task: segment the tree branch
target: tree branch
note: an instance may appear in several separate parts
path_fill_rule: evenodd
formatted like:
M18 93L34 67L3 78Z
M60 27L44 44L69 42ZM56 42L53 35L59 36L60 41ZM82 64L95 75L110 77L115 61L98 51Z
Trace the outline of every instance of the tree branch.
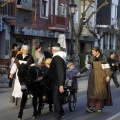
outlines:
M1 7L3 7L11 2L15 1L13 0L8 0L1 5L0 6Z
M109 2L105 2L100 5L102 6L99 6L97 10L92 12L91 14L85 22L86 23L88 23L91 17L95 14L103 7L109 4L107 3Z

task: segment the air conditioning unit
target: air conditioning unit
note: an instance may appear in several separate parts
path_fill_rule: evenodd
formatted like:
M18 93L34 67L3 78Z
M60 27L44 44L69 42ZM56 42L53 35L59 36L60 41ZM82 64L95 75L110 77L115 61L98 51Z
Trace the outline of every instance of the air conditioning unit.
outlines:
M66 8L63 6L59 6L59 8L58 12L59 16L64 16L65 18L66 12Z

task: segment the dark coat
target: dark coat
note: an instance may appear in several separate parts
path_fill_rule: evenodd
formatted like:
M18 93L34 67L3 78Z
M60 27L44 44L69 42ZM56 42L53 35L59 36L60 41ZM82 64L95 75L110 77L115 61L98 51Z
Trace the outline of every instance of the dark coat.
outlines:
M66 65L64 59L57 55L58 56L54 56L50 65L50 67L48 73L44 78L46 78L46 76L50 78L48 79L51 79L52 83L58 86L63 86L66 78Z
M116 60L115 59L111 59L109 56L108 60L109 66L110 64L110 69L112 72L116 72L117 68L116 63ZM112 63L116 64L115 65L116 66L112 66Z
M49 51L44 51L45 58L47 59L48 58L52 58L52 53L48 52Z

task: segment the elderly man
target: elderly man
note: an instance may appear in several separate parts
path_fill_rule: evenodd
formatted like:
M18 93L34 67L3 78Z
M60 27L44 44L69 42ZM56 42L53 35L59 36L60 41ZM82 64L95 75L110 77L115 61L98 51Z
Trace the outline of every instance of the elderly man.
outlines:
M20 82L19 82L17 74L17 68L16 63L14 63L10 71L10 76L9 76L11 79L16 72L14 87L12 94L13 97L18 98L22 98L22 94ZM22 53L23 54L19 54L15 57L19 60L20 64L23 63L27 63L28 60L31 55L28 53L28 46L27 45L23 45L21 49ZM32 60L31 65L35 65L35 63L33 58L32 56Z
M63 88L66 76L66 66L65 61L66 53L62 51L60 51L60 44L58 43L54 43L52 46L52 52L53 56L52 61L50 65L50 67L48 73L43 77L38 78L38 80L41 80L42 78L46 78L48 77L52 82L53 99L54 109L54 120L60 120L64 115L64 111L62 106L61 97L61 93L65 92L64 91L64 88Z

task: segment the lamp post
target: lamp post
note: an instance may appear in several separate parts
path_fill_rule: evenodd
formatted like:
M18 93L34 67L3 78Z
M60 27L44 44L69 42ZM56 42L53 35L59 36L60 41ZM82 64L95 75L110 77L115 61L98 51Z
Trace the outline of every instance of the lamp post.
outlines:
M69 4L70 9L71 19L71 39L70 52L71 57L74 53L73 48L74 48L73 44L74 36L74 16L76 9L77 5L76 5L74 0L72 0L70 6Z

